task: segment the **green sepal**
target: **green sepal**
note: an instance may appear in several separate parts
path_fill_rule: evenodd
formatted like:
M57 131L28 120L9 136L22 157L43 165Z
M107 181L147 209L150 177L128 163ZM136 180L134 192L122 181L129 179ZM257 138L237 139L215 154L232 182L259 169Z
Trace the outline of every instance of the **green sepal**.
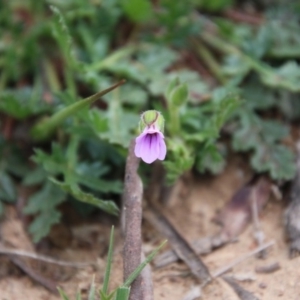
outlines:
M164 118L161 114L161 113L155 110L148 110L141 115L141 118L139 124L139 129L141 133L146 127L152 126L150 125L155 125L156 128L163 133L164 129Z

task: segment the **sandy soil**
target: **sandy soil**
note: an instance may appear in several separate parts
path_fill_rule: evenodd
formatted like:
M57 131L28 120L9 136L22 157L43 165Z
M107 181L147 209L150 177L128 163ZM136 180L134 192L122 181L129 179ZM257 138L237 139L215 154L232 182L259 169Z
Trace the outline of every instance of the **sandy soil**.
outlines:
M246 260L232 269L229 274L240 280L239 284L262 300L274 300L278 299L291 300L300 300L300 256L290 261L282 223L284 205L283 201L270 199L261 217L262 226L266 236L266 241L275 240L275 245L270 248L266 259L259 259L254 256ZM192 184L186 188L184 195L177 193L171 200L167 207L168 214L179 231L190 241L200 238L218 231L218 226L213 224L211 220L215 213L219 209L228 201L235 191L247 181L249 176L240 162L234 162L221 175L215 178L204 178L194 179ZM100 256L97 269L90 266L79 270L65 267L51 266L51 276L57 279L71 299L75 299L74 295L77 290L81 290L85 295L94 274L96 283L100 285L105 264L105 257L110 227L107 223L103 225L93 224L86 224L72 228L72 239L68 247L64 250L56 248L50 249L50 253L57 258L76 261L86 261L95 260ZM178 262L161 269L153 270L155 300L161 300L168 299L181 300L192 287L197 286L197 280L192 277L183 263ZM1 263L0 282L0 300L8 300L37 299L50 300L59 299L34 282L21 272L17 270L12 271ZM204 261L212 272L254 249L256 245L253 236L252 226L250 225L235 243L230 244L203 257ZM203 290L201 299L212 300L238 299L229 286L223 280L218 279ZM122 282L122 242L118 230L116 230L116 242L111 286L114 287ZM144 222L143 227L146 249L150 249L156 246L163 238L148 224ZM276 262L282 267L277 271L270 274L259 274L254 271L257 266L265 266Z

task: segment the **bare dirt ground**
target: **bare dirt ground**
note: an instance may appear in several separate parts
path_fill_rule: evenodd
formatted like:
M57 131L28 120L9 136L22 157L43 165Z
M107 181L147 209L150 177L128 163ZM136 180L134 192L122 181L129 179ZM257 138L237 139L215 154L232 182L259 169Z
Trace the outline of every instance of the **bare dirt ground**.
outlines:
M253 256L234 267L229 274L238 279L243 279L239 284L262 300L274 300L278 299L291 300L300 300L300 257L290 260L288 256L288 247L285 237L282 219L283 220L284 202L271 198L261 216L262 227L266 236L266 241L274 240L276 244L268 250L267 259L259 259ZM168 213L172 222L184 237L190 242L218 231L218 226L211 221L217 210L223 207L235 192L239 188L249 179L242 162L238 161L230 164L222 174L214 178L208 178L194 179L192 185L187 187L183 197L178 192L171 200L167 207ZM81 290L85 295L94 274L96 283L100 286L105 265L105 255L107 248L110 226L109 224L85 224L72 228L72 237L65 249L51 248L48 253L57 258L73 261L89 261L98 259L97 269L90 266L80 269L65 267L49 266L47 273L57 280L70 299L75 299L74 295L77 290ZM6 258L2 256L0 276L0 300L31 299L55 300L59 298L35 283L16 268L9 268L10 265L5 262ZM197 285L197 280L192 277L183 263L178 262L163 268L153 270L155 300L161 300L168 299L181 300L191 288ZM250 224L247 229L241 234L237 242L230 244L202 257L204 261L212 272L256 248L252 227ZM238 299L234 292L221 278L206 286L202 293L202 299L211 300L233 300ZM117 229L113 271L111 279L111 286L114 287L122 282L122 240ZM145 221L143 227L146 251L154 248L163 238ZM254 271L256 267L269 265L276 262L282 267L276 272L268 274L259 274Z

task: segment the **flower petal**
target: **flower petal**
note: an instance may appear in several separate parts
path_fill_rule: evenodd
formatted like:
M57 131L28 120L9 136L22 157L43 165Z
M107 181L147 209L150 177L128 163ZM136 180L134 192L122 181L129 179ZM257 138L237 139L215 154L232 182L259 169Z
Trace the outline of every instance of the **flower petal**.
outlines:
M141 157L143 161L149 164L156 160L158 158L159 152L159 145L158 141L157 134L148 134L145 138L144 143L142 144L140 149L141 153Z
M141 133L135 140L136 144L135 145L134 152L136 156L140 158L142 155L142 150L141 150L143 143L147 142L146 141L146 139L147 133L145 132Z
M158 158L159 160L163 160L165 159L167 150L166 149L166 145L164 139L160 136L158 137L159 141L159 153Z

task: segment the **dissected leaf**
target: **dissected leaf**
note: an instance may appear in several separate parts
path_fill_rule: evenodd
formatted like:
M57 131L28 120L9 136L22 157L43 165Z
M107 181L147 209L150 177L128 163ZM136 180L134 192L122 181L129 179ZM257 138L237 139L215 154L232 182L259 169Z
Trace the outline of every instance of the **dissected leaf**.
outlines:
M91 194L83 192L78 186L74 185L66 184L68 183L58 181L53 178L49 179L64 191L71 194L73 197L79 201L93 205L109 213L114 215L118 215L119 210L115 203L113 201L109 200L102 200L97 198Z
M271 177L276 180L290 180L295 175L296 169L295 160L295 156L293 152L285 146L281 145L274 145L270 147L268 144L268 148L261 145L254 153L251 159L251 164L256 171L261 172L269 172Z
M12 202L16 202L17 198L16 188L14 183L11 177L6 173L2 171L1 173L0 171L0 201L6 201L11 203Z
M47 181L43 187L36 193L31 196L28 201L28 203L24 209L25 214L35 214L41 212L49 212L52 210L66 199L66 194L52 183Z
M280 144L281 140L286 137L289 131L288 128L278 122L267 120L262 120L253 114L247 113L249 114L241 114L240 128L235 131L233 138L233 146L235 150L245 151L252 150L253 152L251 160L251 164L256 171L261 172L269 172L272 178L277 179L283 179L285 180L290 179L295 175L294 156L292 151L285 146Z
M262 81L267 85L270 86L277 88L279 87L284 88L293 92L300 92L299 82L300 80L300 66L294 61L289 61L282 66L272 72L269 72L261 76Z
M51 210L42 212L37 216L36 216L34 220L30 225L28 229L31 234L32 234L33 238L33 242L38 243L43 237L47 236L50 231L52 226L55 224L59 223L59 222L61 218L61 213L55 209L51 209Z

